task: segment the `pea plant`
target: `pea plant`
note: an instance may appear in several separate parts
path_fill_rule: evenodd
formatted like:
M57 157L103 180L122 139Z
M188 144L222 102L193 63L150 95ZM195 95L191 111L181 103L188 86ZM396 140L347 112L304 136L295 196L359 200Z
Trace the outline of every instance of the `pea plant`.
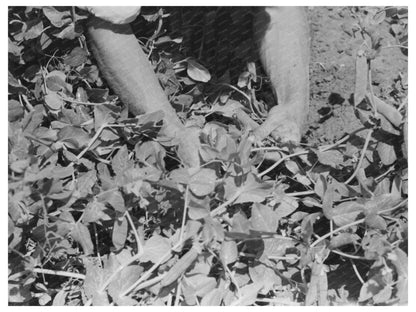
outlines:
M407 220L407 89L401 85L394 99L384 99L372 89L373 61L383 48L406 50L407 9L390 7L379 10L359 10L360 21L355 27L363 43L356 53L356 82L352 103L362 127L331 144L296 146L269 141L257 146L251 139L251 132L265 115L266 105L255 96L265 82L256 72L256 65L251 62L236 84L216 82L200 62L183 54L181 38L171 38L162 28L167 15L162 10L140 16L153 28L149 37L139 39L167 95L183 121L200 129L200 168L186 168L177 152L177 143L161 134L163 111L133 117L108 87L88 49L85 31L86 13L74 7L9 7L8 18L9 67L8 122L8 278L10 305L129 305L212 305L390 305L407 303ZM376 29L389 18L399 41L397 47L384 46Z

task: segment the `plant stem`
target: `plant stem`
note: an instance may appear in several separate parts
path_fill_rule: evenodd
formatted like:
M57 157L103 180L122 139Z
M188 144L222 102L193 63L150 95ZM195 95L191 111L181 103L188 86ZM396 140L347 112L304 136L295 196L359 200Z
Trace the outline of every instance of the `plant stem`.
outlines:
M311 244L310 248L314 247L327 238L336 233L343 230L355 225L365 222L365 218L361 218L361 219L355 221L340 227L322 236ZM407 202L407 198L394 207L382 210L376 213L380 215L387 212L394 210L398 208Z
M363 147L359 161L355 170L348 180L344 182L346 183L344 184L349 184L354 178L360 169L364 158L365 156L366 151L368 147L369 142L371 138L373 131L371 128L367 134L364 146Z
M134 234L137 246L137 254L141 256L143 253L144 249L142 245L141 240L138 234L137 230L134 225L133 221L127 209L126 214L125 212L128 222L129 222L132 229L133 233Z
M39 268L34 268L33 271L35 273L51 275L68 277L78 279L85 279L85 275L78 273L69 272L63 271L52 270Z

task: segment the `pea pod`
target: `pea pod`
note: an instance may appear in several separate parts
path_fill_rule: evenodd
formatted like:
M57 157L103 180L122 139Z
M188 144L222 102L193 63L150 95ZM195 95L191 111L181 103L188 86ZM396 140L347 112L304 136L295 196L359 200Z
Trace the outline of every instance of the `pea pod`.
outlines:
M199 253L201 251L199 246L195 245L193 245L191 249L175 263L161 281L161 286L164 287L169 285L178 279L193 263L197 258Z

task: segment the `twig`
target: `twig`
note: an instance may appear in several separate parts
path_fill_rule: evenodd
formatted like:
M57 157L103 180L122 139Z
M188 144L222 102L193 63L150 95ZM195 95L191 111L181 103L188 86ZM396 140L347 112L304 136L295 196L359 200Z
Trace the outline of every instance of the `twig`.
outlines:
M225 83L218 83L221 85L226 86L234 90L242 95L247 99L250 104L251 107L251 98L246 94L242 91L240 90L236 87L232 85Z
M296 197L300 196L304 196L311 195L315 194L315 191L313 190L308 190L310 191L305 191L289 193L285 193L286 196Z
M141 255L137 254L132 257L125 263L121 265L112 273L108 279L104 282L99 290L99 292L103 292L106 288L120 271L121 271L126 267L139 259Z
M126 209L126 214L125 212L128 222L129 222L134 234L137 246L137 254L141 256L143 254L144 250L139 236L129 212Z
M279 305L296 306L300 306L300 303L299 303L295 301L290 301L290 299L280 298L258 298L254 301L257 302L266 303L270 303Z
M360 256L358 256L342 252L338 250L330 250L331 252L347 258L358 260L365 260L372 261L364 257Z
M83 105L97 106L107 104L112 104L109 102L104 102L96 103L84 102L68 98L60 96L60 98L64 101L66 101L74 104Z
M293 157L302 155L307 154L310 152L308 151L301 151L299 152L298 152L284 156L281 159L276 162L271 166L262 172L257 175L260 179L262 177L274 169L284 161Z
M174 306L179 306L180 299L181 295L181 282L178 282L178 284L176 290L175 299Z
M85 279L85 275L77 273L70 272L64 271L51 270L47 269L38 268L34 268L33 271L35 273L51 275L68 277L78 279Z
M371 128L367 134L367 135L364 146L363 147L359 161L355 170L348 180L344 182L346 183L344 184L349 184L354 178L360 169L365 156L366 151L368 147L369 142L371 138L373 131Z
M222 259L215 254L215 252L210 249L208 249L209 253L220 262L222 266L225 271L229 276L231 281L234 285L236 289L238 298L241 297L240 287L239 286L232 273L228 267L222 260Z
M104 129L104 128L108 126L107 122L100 127L94 136L90 141L86 147L76 156L77 160L80 160L83 155L88 151L98 138L101 134L101 133Z
M360 219L345 225L338 228L325 234L315 241L310 245L310 248L314 247L327 238L336 233L343 230L355 225L357 225L364 222L365 220L365 218L361 218L363 219Z
M30 102L28 100L27 96L23 94L19 94L19 99L21 99L22 98L25 104L26 105L22 105L30 112L34 111L34 109Z
M216 215L221 214L224 212L225 212L226 207L234 202L242 193L242 191L241 190L237 190L235 194L229 199L225 202L210 212L211 217L215 217Z
M121 297L125 296L132 291L142 283L147 280L150 276L166 259L166 257L170 255L172 251L179 247L182 243L180 240L176 245L170 248L160 259L133 284L127 289L120 294L120 298Z
M396 48L407 49L409 48L407 46L399 45L390 45L388 46L382 46L380 49Z
M134 289L137 291L146 288L155 284L159 282L164 278L167 273L167 272L153 278L146 281L142 283Z
M189 194L189 185L187 185L185 190L184 203L183 214L182 218L182 222L180 232L179 241L183 241L183 237L184 233L186 218L187 217Z
M376 118L378 114L377 112L377 108L376 106L374 92L372 86L372 76L371 63L369 60L368 77L368 83L370 92L371 100L371 105L373 108L374 112L374 116L376 116Z
M354 261L350 259L351 264L356 275L359 280L363 285L365 282L358 271L358 270L354 262L352 262Z
M309 151L303 150L305 151L301 151L288 155L284 156L278 161L267 169L257 175L259 176L257 177L261 177L268 173L274 169L281 163L287 159L291 158L292 157L298 156L310 153L313 151ZM341 144L346 141L353 135L367 128L363 127L354 131L350 134L347 135L333 144L327 145L320 148L319 149L320 152L324 152L333 148ZM279 151L281 151L281 148L275 148L267 147L266 149L270 151L274 150ZM252 150L260 151L264 148L256 148Z

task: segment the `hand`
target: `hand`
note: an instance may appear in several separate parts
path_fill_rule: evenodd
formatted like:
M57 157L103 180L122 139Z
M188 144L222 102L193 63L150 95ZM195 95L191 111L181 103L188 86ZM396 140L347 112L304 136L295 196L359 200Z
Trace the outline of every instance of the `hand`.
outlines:
M301 137L301 125L302 123L301 116L297 116L296 112L296 108L291 105L279 105L274 107L270 110L269 114L265 122L257 128L254 132L254 141L258 142L270 135L275 139L286 143L290 142L294 144L299 144Z

